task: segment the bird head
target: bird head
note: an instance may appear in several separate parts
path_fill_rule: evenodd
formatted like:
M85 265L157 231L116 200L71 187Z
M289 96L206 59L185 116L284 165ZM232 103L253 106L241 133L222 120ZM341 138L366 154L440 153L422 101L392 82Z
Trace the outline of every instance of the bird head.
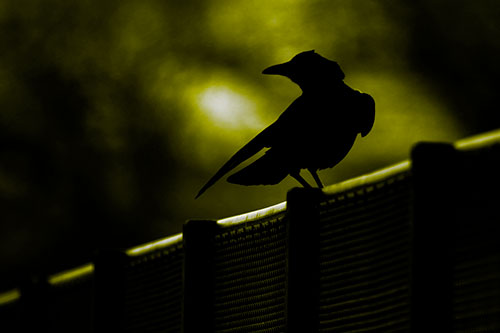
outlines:
M337 62L328 60L312 50L297 54L290 61L269 67L262 72L263 74L280 75L287 77L297 84L302 88L309 86L314 86L323 84L327 82L341 82L345 76Z

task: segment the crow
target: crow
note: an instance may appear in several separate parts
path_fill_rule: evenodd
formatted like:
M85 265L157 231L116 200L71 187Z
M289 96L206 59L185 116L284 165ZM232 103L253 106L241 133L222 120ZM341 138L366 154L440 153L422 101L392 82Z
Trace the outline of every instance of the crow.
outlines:
M196 197L196 199L217 181L240 164L265 148L269 148L264 155L246 167L227 178L230 183L245 185L273 185L279 183L289 174L305 187L312 187L300 174L300 169L306 169L310 172L318 187L322 189L323 185L317 173L318 170L334 167L348 154L358 134L364 137L371 131L375 118L375 102L371 96L353 89L344 83L345 75L337 62L329 60L312 50L297 54L290 61L266 68L262 73L287 77L301 88L302 93L279 117L276 121L262 131L229 159L201 189Z

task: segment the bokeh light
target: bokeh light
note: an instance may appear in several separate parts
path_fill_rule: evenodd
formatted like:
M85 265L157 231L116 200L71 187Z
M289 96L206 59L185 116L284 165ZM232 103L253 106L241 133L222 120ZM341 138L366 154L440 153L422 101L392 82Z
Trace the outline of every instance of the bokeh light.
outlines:
M198 97L199 106L205 114L209 117L212 122L212 126L228 127L233 129L250 128L258 129L262 127L262 122L257 119L255 111L255 106L251 100L231 90L227 87L221 86L211 86L203 91Z

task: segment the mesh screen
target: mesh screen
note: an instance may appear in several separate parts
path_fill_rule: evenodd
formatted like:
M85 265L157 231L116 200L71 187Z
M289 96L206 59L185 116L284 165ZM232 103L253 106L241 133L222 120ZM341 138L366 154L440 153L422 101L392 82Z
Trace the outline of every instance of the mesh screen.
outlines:
M49 295L47 314L50 317L49 322L50 327L49 331L54 332L91 332L92 328L93 294L93 274L89 274L78 278L72 279L64 283L60 283L51 287Z
M16 332L21 332L20 322L21 318L21 308L19 300L5 304L0 304L0 332L12 333Z
M470 151L460 152L460 163L457 167L458 173L454 182L452 210L454 210L451 223L452 227L451 233L453 241L451 245L454 249L451 256L453 280L452 299L453 323L455 332L500 332L500 213L499 209L500 197L498 190L500 183L498 172L500 164L500 144L498 141L491 146L482 146Z
M500 246L495 236L499 235L498 230L487 232L470 232L468 237L459 237L456 241L456 250L454 254L453 277L453 302L454 332L500 332Z
M214 250L215 254L214 261L214 316L215 332L284 332L285 318L285 305L286 256L285 249L286 238L285 211L275 215L259 220L232 227L222 228L215 238Z
M136 257L132 257L125 270L124 295L125 295L124 310L125 331L130 332L181 332L182 306L182 269L183 255L181 242L168 247Z
M468 248L460 252L457 258L454 269L454 292L453 307L455 332L500 332L500 254L497 249L494 251L490 251L485 247L483 253L476 248L472 249Z
M319 328L320 332L350 332L381 331L385 332L410 331L410 242L411 238L410 219L410 178L408 172L403 172L373 185L364 186L351 191L335 194L321 204L320 221L320 277Z

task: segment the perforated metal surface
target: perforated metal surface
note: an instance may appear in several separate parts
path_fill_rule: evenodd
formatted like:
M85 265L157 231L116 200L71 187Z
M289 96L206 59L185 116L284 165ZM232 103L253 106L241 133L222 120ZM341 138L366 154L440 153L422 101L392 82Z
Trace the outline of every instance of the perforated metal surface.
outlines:
M361 186L348 191L334 194L321 204L320 249L320 275L319 328L320 332L405 332L410 330L410 190L409 173L405 171L375 184Z
M124 327L126 332L180 332L182 315L182 264L183 256L181 242L170 246L132 258L125 268L124 296Z
M215 236L215 247L214 270L215 280L214 297L215 301L214 308L215 332L284 332L285 316L285 300L286 260L285 245L286 241L285 224L285 211L276 215L252 222L224 228Z

